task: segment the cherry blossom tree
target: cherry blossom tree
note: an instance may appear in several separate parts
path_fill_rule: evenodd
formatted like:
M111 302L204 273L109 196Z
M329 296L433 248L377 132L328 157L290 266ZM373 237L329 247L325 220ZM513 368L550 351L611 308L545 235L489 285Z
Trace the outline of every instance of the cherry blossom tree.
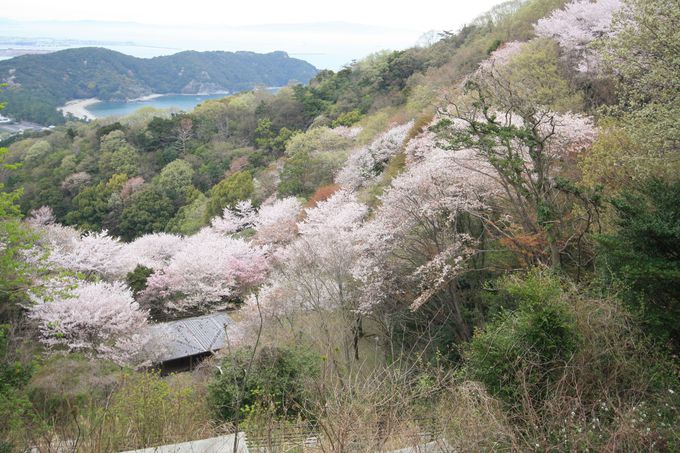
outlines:
M48 262L61 268L75 272L81 272L88 275L97 275L107 278L113 278L125 273L127 269L124 263L119 259L123 244L116 238L110 236L105 229L100 233L88 232L79 237L71 237L69 241L64 243L52 242Z
M41 235L32 254L37 257L48 253L47 262L62 269L94 275L107 279L120 278L140 265L155 269L161 269L168 265L169 261L182 246L183 238L177 235L164 233L155 233L142 236L130 243L122 243L117 238L109 236L107 232L81 234L77 229L56 223L51 209L47 206L31 212L27 220L28 224Z
M524 47L525 43L516 41L512 41L503 44L496 50L485 60L480 64L479 71L489 71L495 68L508 64L513 57L521 52Z
M223 234L232 234L247 228L253 227L256 216L256 210L249 199L237 203L233 208L227 207L223 210L222 216L218 217L214 217L211 221L211 226L214 231Z
M380 135L369 145L361 148L351 153L345 165L336 176L336 182L342 186L349 189L355 190L363 186L372 181L383 171L390 159L400 151L409 131L413 127L413 122L409 122L404 124L393 127L386 132Z
M573 230L564 228L563 222L575 202L582 203L585 208L592 208L593 199L563 176L563 162L590 145L596 136L596 130L591 119L582 115L554 112L549 106L540 104L531 93L526 93L510 78L500 77L504 74L492 70L478 73L465 84L465 98L440 112L443 118L436 127L443 141L442 146L455 150L472 150L476 159L483 161L503 190L504 198L526 234L544 236L550 253L549 263L556 268L561 267L561 256L570 242ZM580 227L587 229L593 221L591 210Z
M330 130L333 131L332 132L341 137L349 139L354 139L362 132L363 128L359 126L354 126L350 127L346 126L338 126Z
M368 211L367 207L357 201L355 194L342 189L328 199L320 202L315 207L306 209L306 218L297 225L300 234L297 239L276 251L273 256L273 268L268 283L258 292L263 314L269 317L285 317L292 313L311 310L322 313L333 311L342 315L347 323L347 351L354 349L354 355L358 357L358 340L360 332L360 315L357 311L358 289L352 270L360 254L356 235ZM246 302L244 317L246 322L255 320L254 301Z
M140 237L128 244L125 243L115 258L119 261L119 267L128 272L132 270L139 265L154 269L163 269L168 265L173 257L183 246L184 238L178 235L165 233L152 233Z
M345 190L337 192L327 200L319 202L315 207L306 209L306 218L296 225L300 233L298 238L288 245L277 250L273 255L274 271L268 285L261 292L264 306L280 306L283 313L283 305L275 302L266 303L276 295L286 294L287 306L294 311L309 309L330 309L344 307L348 302L345 292L350 286L352 264L357 258L357 247L356 234L369 209L357 200L354 194Z
M298 225L301 234L306 237L310 237L315 235L322 236L330 231L352 231L359 227L362 219L366 216L368 209L366 205L357 201L356 196L353 192L346 190L341 190L334 193L331 197L326 200L318 202L314 208L308 209L306 211L304 220Z
M120 191L119 195L121 200L125 201L129 199L134 193L140 190L143 186L145 182L144 178L137 176L127 180L123 185Z
M297 233L297 220L302 208L301 203L294 197L289 197L279 200L275 200L273 203L264 205L260 208L253 223L256 231L255 241L260 244L281 244L286 243L293 239Z
M31 210L26 218L26 222L32 227L37 228L41 228L46 226L53 225L56 221L52 208L48 206L43 206L33 210Z
M244 240L227 237L209 229L205 229L185 239L179 251L173 255L167 267L153 273L147 281L147 287L141 295L143 300L160 300L167 311L184 311L209 307L221 307L230 301L240 297L246 290L263 282L267 274L268 267L267 252L265 248L253 245Z
M615 13L622 8L622 0L574 0L561 9L556 10L549 16L538 21L534 27L536 35L542 37L552 38L570 55L575 57L577 61L577 69L582 72L589 72L597 68L597 61L596 54L592 52L589 45L598 38L609 35L612 30L612 19Z
M443 307L449 310L458 339L463 340L470 336L471 330L463 315L463 301L457 289L457 277L466 270L466 260L476 252L477 237L484 232L474 214L488 210L485 200L493 195L496 188L495 181L483 172L483 162L473 162L475 156L469 150L455 151L441 149L432 133L426 130L409 143L409 164L406 171L395 178L381 199L381 206L370 221L358 231L361 248L361 256L353 270L354 277L361 282L359 309L364 313L380 317L384 326L389 326L391 317L405 308L427 312L423 316L432 316ZM436 304L430 312L428 302L432 299L447 300L442 304Z
M222 216L211 219L211 230L224 235L229 235L252 227L256 231L255 240L258 244L278 244L286 242L294 238L297 233L297 219L302 207L300 202L294 197L288 197L283 199L274 199L261 206L259 210L255 208L250 200L242 201L232 208L225 207Z
M77 172L65 177L61 185L61 188L66 191L73 193L82 187L86 186L91 180L91 175L86 172Z
M51 281L40 295L32 297L34 304L30 307L29 317L38 323L41 342L52 350L75 352L80 352L114 361L120 364L138 364L143 347L148 339L145 333L147 322L147 315L134 300L130 289L120 282L109 283L105 282L92 283L68 279Z

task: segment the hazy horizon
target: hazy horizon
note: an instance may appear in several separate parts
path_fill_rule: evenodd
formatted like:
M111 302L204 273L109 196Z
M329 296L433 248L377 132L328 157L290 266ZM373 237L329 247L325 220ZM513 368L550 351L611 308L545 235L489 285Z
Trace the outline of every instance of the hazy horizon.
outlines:
M6 41L13 38L58 40L60 45L50 49L97 45L140 57L166 55L185 50L210 50L268 52L281 50L296 58L306 60L318 68L337 70L352 61L381 50L400 50L416 45L423 35L433 31L456 30L501 1L495 0L481 0L472 4L468 2L449 2L442 6L436 1L423 0L416 11L382 6L378 3L363 4L355 0L344 1L342 9L320 9L317 4L302 0L280 4L276 2L261 2L257 4L225 5L203 0L193 2L193 9L172 0L159 11L153 10L154 5L132 3L128 0L121 0L116 9L103 12L87 2L75 0L54 4L41 0L27 0L2 13L0 39ZM2 42L2 49L12 47Z
M344 65L382 49L397 50L413 46L425 32L339 22L296 24L266 24L231 27L216 26L206 27L181 27L125 22L84 20L80 21L22 21L0 18L2 29L0 44L2 48L21 48L26 46L8 44L19 39L28 40L41 40L38 46L31 45L27 47L54 50L65 48L92 46L104 47L138 57L146 58L163 55L168 55L187 50L208 51L216 50L231 51L251 51L261 53L285 51L292 57L306 60L318 68L338 70Z

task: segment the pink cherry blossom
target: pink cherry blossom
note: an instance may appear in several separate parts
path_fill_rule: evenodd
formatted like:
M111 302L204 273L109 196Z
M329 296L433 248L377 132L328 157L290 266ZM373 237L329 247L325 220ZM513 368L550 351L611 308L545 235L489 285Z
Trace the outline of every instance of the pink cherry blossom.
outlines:
M147 315L133 299L131 290L119 282L109 283L105 282L93 283L69 279L58 284L49 285L40 297L34 297L34 305L30 308L29 317L38 323L41 341L51 350L64 350L70 352L81 352L112 360L121 364L133 363L141 352L147 339L143 332L147 324Z
M249 228L253 226L255 221L256 211L250 200L245 200L237 203L233 208L227 207L223 210L222 216L213 218L211 221L211 226L214 231L223 234L230 234L235 233L243 229Z
M307 209L305 219L297 226L302 236L323 235L332 230L349 230L356 229L368 212L367 206L357 201L355 194L347 190L341 190L336 192L328 199L324 201L320 201L314 208Z
M524 46L524 42L513 41L504 43L485 60L480 65L479 71L490 71L508 64L512 59L515 56L521 52Z
M413 125L413 121L393 127L386 132L380 135L369 145L358 149L352 152L349 156L345 165L336 176L336 182L342 186L349 189L355 190L374 180L382 171L392 157L398 153L402 148L405 139L409 131Z
M221 306L230 299L238 297L250 287L260 284L266 278L268 267L266 249L253 245L242 239L236 239L222 235L208 229L204 230L185 239L181 248L170 260L168 266L155 272L148 278L146 290L142 294L142 298L163 299L166 309L181 311L212 306Z
M118 259L123 246L121 242L116 238L109 236L105 229L102 233L88 232L77 238L72 238L65 243L52 242L52 249L48 259L49 263L64 269L94 275L94 274L109 278L119 276L126 271L124 264Z
M167 266L172 258L183 246L184 237L178 235L165 233L153 233L139 237L132 242L123 245L116 258L119 262L119 266L126 272L132 271L138 264L152 269L161 269Z
M297 233L297 220L302 208L301 203L294 197L289 197L281 200L276 200L269 204L261 206L256 215L253 223L256 231L255 241L259 244L279 244L286 243L293 239Z
M537 36L542 37L553 38L567 53L575 56L578 60L578 70L582 72L589 72L597 68L597 59L594 53L589 50L589 44L596 39L610 34L612 30L611 26L613 15L622 8L622 0L574 0L561 9L557 10L547 17L539 20L534 27Z

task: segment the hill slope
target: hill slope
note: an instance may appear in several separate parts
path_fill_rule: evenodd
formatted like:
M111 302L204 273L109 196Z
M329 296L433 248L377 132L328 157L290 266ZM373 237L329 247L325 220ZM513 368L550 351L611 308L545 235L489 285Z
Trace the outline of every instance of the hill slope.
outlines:
M251 88L259 84L270 86L282 86L293 80L306 83L318 72L312 65L302 60L291 58L284 52L261 54L250 52L205 52L185 51L173 55L144 59L130 56L103 48L79 48L65 50L43 55L27 55L0 62L0 81L8 83L9 89L0 95L0 100L9 102L5 113L15 118L46 123L59 123L61 119L56 107L71 99L96 97L103 100L121 100L153 93L193 93L222 91L237 91Z

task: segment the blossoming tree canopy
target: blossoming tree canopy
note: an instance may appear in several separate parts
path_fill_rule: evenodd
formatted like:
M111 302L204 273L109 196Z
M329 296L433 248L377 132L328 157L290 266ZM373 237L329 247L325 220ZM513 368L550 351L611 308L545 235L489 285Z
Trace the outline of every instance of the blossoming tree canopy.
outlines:
M166 233L154 233L143 235L132 242L124 245L120 255L123 267L128 271L132 270L138 265L144 266L153 269L161 269L168 265L173 256L182 249L184 238L178 235Z
M205 229L200 232L185 239L182 247L172 258L167 267L157 271L149 277L143 298L163 299L166 309L180 311L210 306L217 306L231 298L238 297L249 288L262 282L267 274L268 267L267 250L241 239L224 236L209 229Z
M277 199L256 209L250 200L239 202L232 208L225 208L222 215L211 220L211 227L213 231L226 235L233 234L252 227L256 232L255 241L261 244L274 244L286 242L294 237L297 232L296 222L302 207L301 202L294 197L288 197L281 199Z
M88 232L78 238L71 239L70 243L64 244L52 243L53 247L48 260L53 264L72 271L108 276L119 275L121 263L118 258L123 246L117 238L111 237L106 230L99 232Z
M49 349L91 354L123 364L134 362L146 341L144 330L147 324L147 312L140 309L139 304L134 301L131 290L120 282L109 283L105 282L92 283L68 279L51 282L42 294L34 297L29 316L37 321L40 332L40 339Z
M577 69L583 73L597 67L597 60L594 53L590 51L589 46L595 39L608 35L612 30L612 19L615 13L621 9L623 5L622 0L574 0L561 9L556 10L549 16L539 20L534 27L535 33L540 37L552 38L569 54L574 55L577 60Z
M336 182L346 188L354 190L360 188L376 178L384 169L390 159L399 152L409 131L413 125L413 120L404 124L393 127L379 136L367 146L358 149L351 153L345 165L336 176Z

